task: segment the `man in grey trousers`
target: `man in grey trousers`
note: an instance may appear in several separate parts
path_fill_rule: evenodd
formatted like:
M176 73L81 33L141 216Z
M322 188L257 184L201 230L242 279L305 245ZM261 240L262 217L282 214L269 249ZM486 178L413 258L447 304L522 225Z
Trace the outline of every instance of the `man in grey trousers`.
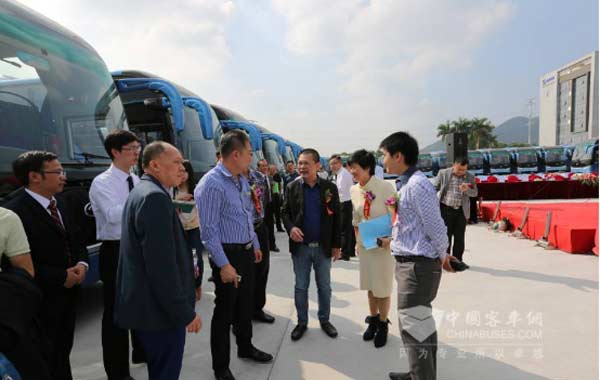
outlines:
M432 313L431 303L436 297L441 278L441 269L453 271L449 262L451 258L446 252L448 241L446 234L446 227L440 215L439 202L434 188L425 175L416 168L418 157L418 145L416 140L405 132L396 132L382 141L380 148L384 154L384 164L390 173L398 174L397 186L398 192L393 222L391 239L382 239L382 246L389 247L396 260L396 274L398 297L398 314L402 340L408 356L410 373L390 372L389 377L393 380L436 380L437 331Z

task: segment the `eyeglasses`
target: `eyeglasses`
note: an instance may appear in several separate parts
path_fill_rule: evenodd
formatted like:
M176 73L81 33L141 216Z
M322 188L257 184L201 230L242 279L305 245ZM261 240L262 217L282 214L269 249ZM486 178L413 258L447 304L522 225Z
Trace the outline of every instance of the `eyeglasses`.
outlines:
M56 174L60 176L67 176L67 174L66 170L62 169L63 170L44 171L40 171L40 173L47 174Z
M139 145L135 145L137 146L131 146L127 147L127 146L121 148L121 150L130 151L135 151L140 152L141 150L141 146Z

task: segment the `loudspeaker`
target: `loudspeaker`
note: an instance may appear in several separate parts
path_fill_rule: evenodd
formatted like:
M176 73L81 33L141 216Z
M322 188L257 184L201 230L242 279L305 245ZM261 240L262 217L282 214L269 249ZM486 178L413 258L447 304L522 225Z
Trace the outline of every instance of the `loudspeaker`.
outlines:
M448 166L452 166L456 157L461 157L468 158L468 137L466 133L451 133L445 136L445 140L447 156L447 160Z

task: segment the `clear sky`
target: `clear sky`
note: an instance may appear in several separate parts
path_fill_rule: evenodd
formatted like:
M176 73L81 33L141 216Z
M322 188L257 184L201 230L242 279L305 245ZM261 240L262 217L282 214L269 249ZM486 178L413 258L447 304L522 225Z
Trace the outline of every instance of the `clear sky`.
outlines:
M424 146L434 141L437 124L460 117L487 117L498 125L512 116L527 115L527 98L539 96L539 78L544 74L598 48L598 0L592 0L443 0L252 0L230 1L204 0L22 0L24 4L53 19L86 39L101 55L110 69L140 69L154 73L190 89L209 102L228 107L305 147L313 147L325 154L362 148L375 149L387 134L400 130L410 131Z

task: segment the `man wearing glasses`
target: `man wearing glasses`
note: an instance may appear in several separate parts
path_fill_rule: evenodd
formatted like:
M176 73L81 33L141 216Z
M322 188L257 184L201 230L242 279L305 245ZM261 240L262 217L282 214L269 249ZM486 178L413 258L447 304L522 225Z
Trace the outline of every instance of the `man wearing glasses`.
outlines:
M54 197L62 191L66 182L66 173L54 153L41 151L30 151L20 155L13 163L13 170L16 177L24 187L4 207L13 210L22 220L30 247L30 251L35 269L35 279L43 294L43 299L40 314L40 320L49 370L53 379L72 379L69 357L73 344L75 325L75 308L79 285L84 281L88 266L87 261L87 253L80 228L69 219L69 213L64 203Z
M139 140L135 134L126 130L115 130L108 135L104 142L105 149L112 161L111 166L93 180L90 190L90 200L96 221L96 235L98 240L102 242L100 250L100 276L103 283L104 303L104 311L102 319L102 335L103 361L108 380L131 380L129 362L129 331L116 326L114 322L115 283L118 264L121 235L121 223L124 206L130 192L141 180L130 171L138 162L141 148ZM131 336L133 350L132 355L132 362L137 365L146 361L142 346L132 329Z

